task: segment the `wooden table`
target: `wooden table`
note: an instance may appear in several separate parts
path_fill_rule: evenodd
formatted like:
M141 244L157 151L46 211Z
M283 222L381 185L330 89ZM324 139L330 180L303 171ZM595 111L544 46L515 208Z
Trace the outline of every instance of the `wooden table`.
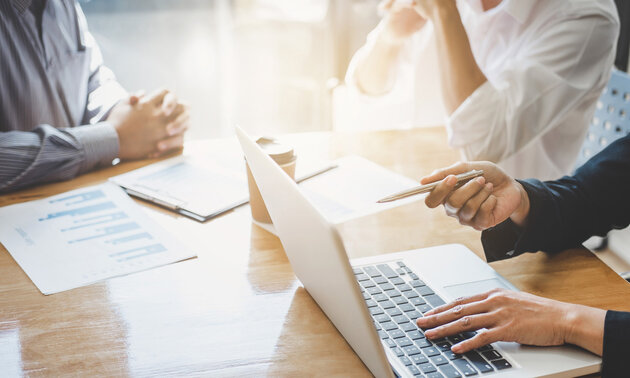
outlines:
M232 212L212 221L202 224L142 203L147 212L161 224L187 242L198 254L198 258L49 296L40 293L4 248L0 246L0 375L59 376L197 375L212 376L368 376L369 372L296 279L277 238L252 224L248 211ZM557 299L604 308L630 311L630 286L587 250L572 250L551 258L539 252L491 265L522 290ZM325 156L333 158L349 154L360 155L413 179L459 159L457 153L447 148L443 128L343 134L318 133L286 136L296 147L300 156ZM340 230L352 258L448 243L461 243L483 257L478 232L461 226L438 210L430 210L417 203L397 208L342 224ZM37 187L0 197L0 206L48 196L79 187L103 182L106 178L151 163L144 161L124 164L82 176L72 181ZM187 143L187 151L203 150L236 142L219 140Z

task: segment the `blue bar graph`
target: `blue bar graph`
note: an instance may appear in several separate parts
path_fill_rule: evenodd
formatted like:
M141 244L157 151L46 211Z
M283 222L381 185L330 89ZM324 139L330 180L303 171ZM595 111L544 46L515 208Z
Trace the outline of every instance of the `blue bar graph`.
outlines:
M115 239L107 240L106 243L109 243L113 245L129 242L142 239L153 239L152 235L146 232L142 232L144 233L136 234Z
M68 206L83 202L106 197L102 190L95 190L70 196L59 198L49 201L49 203L52 203L68 201L76 198L78 200L66 203L66 206Z
M100 185L78 189L51 197L0 208L0 241L16 262L44 295L52 294L101 281L113 277L150 269L183 260L195 255L131 199L123 189L112 183L108 182ZM0 378L5 375L0 367ZM0 267L0 278L3 273Z
M100 211L116 208L116 205L112 202L106 202L98 204L87 206L79 208L67 210L55 213L48 214L46 218L40 218L39 221L43 221L57 218L65 216L74 216L87 214Z
M61 229L60 232L65 232L78 229L92 226L100 224L107 223L122 219L128 218L127 214L123 212L119 212L117 213L109 214L101 216L89 218L85 219L87 220L91 219L108 217L110 219L106 219L99 221L89 223L85 223L85 220L79 220L73 222L75 223L81 223L78 225Z
M71 244L99 238L118 233L133 230L140 228L138 224L134 222L131 222L122 224L103 228L95 229L97 231L102 231L102 233L74 240L68 241L69 244Z
M142 257L149 255L164 252L168 250L161 244L155 244L153 245L147 246L128 250L112 254L110 254L110 257L115 257L120 256L122 257L116 260L119 262L126 261ZM129 256L123 256L125 255L140 251L144 251L144 253L137 254Z
M111 214L102 214L104 215L99 215L91 217L74 220L73 223L80 223L89 221L102 218L111 216Z

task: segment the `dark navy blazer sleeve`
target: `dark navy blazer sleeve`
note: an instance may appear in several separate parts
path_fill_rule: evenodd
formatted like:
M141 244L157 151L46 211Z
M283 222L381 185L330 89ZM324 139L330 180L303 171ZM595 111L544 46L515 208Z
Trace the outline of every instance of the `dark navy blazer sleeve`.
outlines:
M630 137L624 137L609 146L578 169L573 177L566 176L556 181L543 182L533 179L519 180L527 192L530 199L530 210L527 226L521 229L508 220L482 233L482 241L488 261L500 260L527 252L543 251L553 253L576 247L593 235L605 235L608 231L627 227L630 222Z
M489 262L507 258L527 252L544 251L550 253L555 253L578 246L594 234L602 236L612 229L626 228L630 222L630 137L628 136L615 142L590 160L577 170L574 176L546 182L531 179L519 181L524 187L530 199L530 211L526 227L520 228L508 220L482 233L482 243ZM605 324L602 373L602 377L611 377L624 376L627 372L625 360L630 353L630 313L607 311Z

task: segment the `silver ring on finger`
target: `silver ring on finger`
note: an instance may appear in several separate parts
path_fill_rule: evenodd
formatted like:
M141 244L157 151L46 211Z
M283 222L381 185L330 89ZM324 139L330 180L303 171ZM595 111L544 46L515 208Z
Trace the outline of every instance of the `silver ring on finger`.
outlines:
M457 208L451 205L447 202L444 205L445 210L449 215L453 215L458 214L461 209L462 208Z

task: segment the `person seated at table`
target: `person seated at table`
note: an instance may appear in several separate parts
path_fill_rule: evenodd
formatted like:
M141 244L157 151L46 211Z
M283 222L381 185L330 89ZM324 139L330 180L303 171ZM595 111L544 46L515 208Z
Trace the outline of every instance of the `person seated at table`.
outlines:
M608 80L613 64L619 30L619 20L613 0L580 1L509 0L382 0L381 6L387 14L368 37L367 42L354 56L349 66L346 81L362 113L391 108L390 115L407 119L411 125L417 124L426 112L418 111L428 99L441 96L447 116L446 125L450 145L461 150L464 160L488 160L496 162L510 174L522 178L531 177L551 179L567 173L572 169L585 135L597 101ZM437 50L437 66L433 61L432 50ZM439 71L439 81L432 76L434 71Z
M578 169L573 177L566 176L556 181L542 182L536 179L514 180L495 164L488 162L461 163L437 171L420 181L424 183L445 179L424 199L430 209L443 205L447 215L457 218L460 223L483 231L481 239L488 262L512 257L527 252L544 251L551 254L578 246L592 235L604 235L613 228L625 228L630 222L630 135L613 143ZM418 320L418 326L428 329L425 334L430 340L457 333L482 329L477 335L452 347L453 352L462 353L495 341L512 341L530 345L558 345L568 343L577 345L603 357L602 376L607 377L623 372L627 375L627 356L630 351L630 313L611 311L555 301L528 294L504 290L495 290L468 297L434 309ZM483 175L455 190L456 174L479 168L484 171Z
M113 73L104 65L99 48L88 29L84 14L76 1L48 0L7 0L0 3L0 192L11 191L34 184L69 179L98 167L110 166L116 157L124 160L154 157L182 146L184 133L188 127L189 114L186 106L167 90L162 90L146 96L128 94L115 79Z

